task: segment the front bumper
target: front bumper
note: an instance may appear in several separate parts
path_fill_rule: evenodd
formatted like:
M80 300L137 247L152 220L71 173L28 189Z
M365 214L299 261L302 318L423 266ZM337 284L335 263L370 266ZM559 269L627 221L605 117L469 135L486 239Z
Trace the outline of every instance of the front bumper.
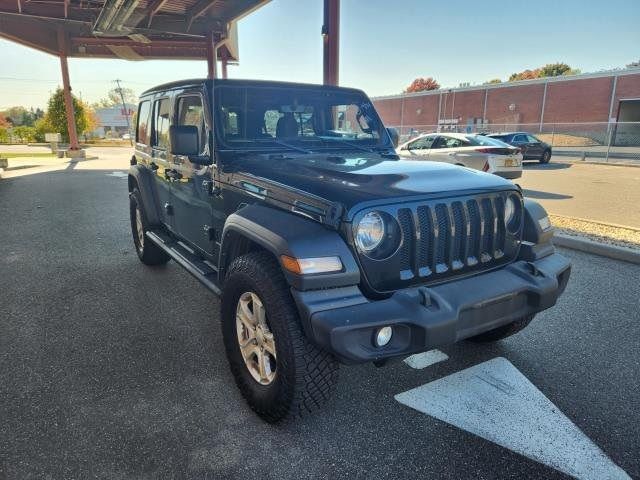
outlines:
M533 262L517 261L497 270L430 287L419 287L398 291L387 299L372 301L365 298L356 287L301 292L296 290L292 292L301 314L306 334L324 349L331 352L344 363L356 363L372 361L424 351L452 343L493 329L527 315L544 310L554 305L566 286L570 273L570 262L560 254L555 253ZM374 347L373 340L376 330L384 326L393 326L393 337L386 347Z

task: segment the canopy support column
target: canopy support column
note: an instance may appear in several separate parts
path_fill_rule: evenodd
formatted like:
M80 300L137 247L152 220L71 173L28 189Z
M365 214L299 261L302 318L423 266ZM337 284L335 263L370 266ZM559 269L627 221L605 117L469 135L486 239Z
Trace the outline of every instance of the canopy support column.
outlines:
M64 98L68 131L69 135L69 150L79 150L79 146L76 128L75 115L71 91L70 81L67 58L67 37L62 27L59 27L57 31L58 47L62 74Z
M326 85L338 85L339 81L339 31L340 9L340 0L324 0L324 23L322 28L323 44L323 83Z
M207 57L208 75L208 79L212 79L217 78L217 37L214 32L210 32L207 37Z

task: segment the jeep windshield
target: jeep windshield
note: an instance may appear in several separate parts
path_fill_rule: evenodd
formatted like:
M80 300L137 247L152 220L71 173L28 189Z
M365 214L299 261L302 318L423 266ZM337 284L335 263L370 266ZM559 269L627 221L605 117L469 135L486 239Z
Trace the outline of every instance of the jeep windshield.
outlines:
M277 151L292 151L306 153L328 150L386 151L394 149L382 123L369 99L357 91L318 87L272 86L225 86L216 87L216 131L219 147L226 150Z

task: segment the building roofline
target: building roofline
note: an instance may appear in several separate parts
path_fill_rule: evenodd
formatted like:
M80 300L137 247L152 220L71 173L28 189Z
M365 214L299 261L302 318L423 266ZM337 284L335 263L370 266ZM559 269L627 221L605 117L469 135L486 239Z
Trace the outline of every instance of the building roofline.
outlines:
M485 90L530 85L560 82L575 80L583 80L595 78L613 77L631 75L640 75L640 68L626 68L628 69L613 70L573 75L540 78L515 81L508 81L499 83L491 84L474 85L465 87L447 88L411 93L405 93L370 97L373 100L380 100L400 98L407 98L434 95L439 95L443 93L463 92L466 91Z

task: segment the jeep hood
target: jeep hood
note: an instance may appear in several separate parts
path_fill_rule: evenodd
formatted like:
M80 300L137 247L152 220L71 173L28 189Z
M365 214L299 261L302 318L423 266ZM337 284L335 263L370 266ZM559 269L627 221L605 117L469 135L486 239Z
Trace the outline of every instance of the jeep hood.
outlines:
M362 152L348 155L322 154L309 154L280 156L276 155L259 155L237 158L230 164L233 177L251 177L257 180L262 179L300 190L333 202L341 203L348 211L364 202L383 202L404 197L455 195L466 191L514 189L513 183L498 176L445 163L386 159L377 154L369 154Z

